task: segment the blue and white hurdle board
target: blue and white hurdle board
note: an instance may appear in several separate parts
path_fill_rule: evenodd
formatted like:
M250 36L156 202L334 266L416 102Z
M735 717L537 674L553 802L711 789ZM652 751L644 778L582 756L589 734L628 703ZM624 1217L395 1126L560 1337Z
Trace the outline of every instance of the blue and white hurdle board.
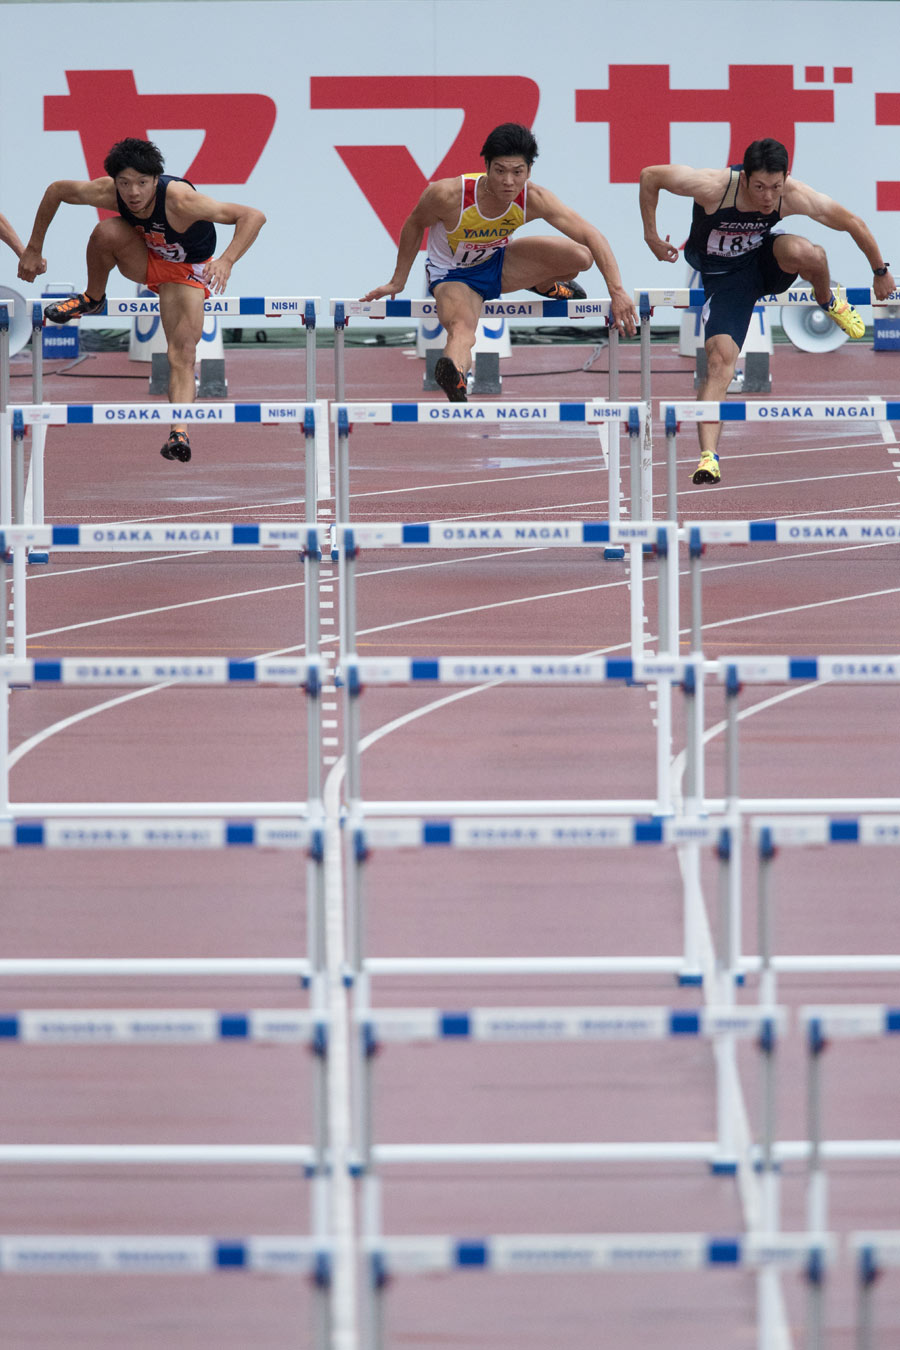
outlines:
M327 1281L330 1264L330 1251L320 1240L301 1236L251 1237L227 1240L210 1236L1 1236L0 1241L0 1275L184 1275L242 1271L270 1275L304 1275Z

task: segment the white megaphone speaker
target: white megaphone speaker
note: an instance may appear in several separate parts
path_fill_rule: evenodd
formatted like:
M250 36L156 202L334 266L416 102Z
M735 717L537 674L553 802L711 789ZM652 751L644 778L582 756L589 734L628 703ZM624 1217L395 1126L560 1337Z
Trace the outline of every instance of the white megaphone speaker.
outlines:
M849 335L839 328L818 305L804 306L783 306L780 311L780 323L786 335L795 347L808 353L822 353L834 350L848 340Z
M0 285L0 302L5 300L14 302L14 309L10 324L9 335L9 352L10 356L17 354L26 344L30 339L32 330L30 304L19 294L10 288Z

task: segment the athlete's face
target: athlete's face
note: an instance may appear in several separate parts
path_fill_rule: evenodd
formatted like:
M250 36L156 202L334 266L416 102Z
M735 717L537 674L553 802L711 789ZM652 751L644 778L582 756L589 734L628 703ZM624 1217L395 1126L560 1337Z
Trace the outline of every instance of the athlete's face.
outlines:
M504 156L490 161L486 166L487 188L497 197L510 202L514 200L530 176L530 168L521 156Z
M158 178L141 173L134 169L126 168L115 179L116 189L130 211L139 215L151 207L156 194Z
M753 206L758 208L762 211L768 213L774 210L783 193L785 182L785 175L781 173L767 173L763 171L754 171L749 177L745 179L749 196Z

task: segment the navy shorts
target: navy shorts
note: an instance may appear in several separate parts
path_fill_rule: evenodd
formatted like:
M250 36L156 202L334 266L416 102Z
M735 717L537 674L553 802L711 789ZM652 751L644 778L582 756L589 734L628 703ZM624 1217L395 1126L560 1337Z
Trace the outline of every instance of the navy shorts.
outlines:
M483 300L491 300L499 298L502 293L502 273L505 249L499 248L494 250L491 256L484 262L475 266L452 269L432 282L429 273L428 263L426 261L426 274L429 284L428 288L431 295L435 295L435 287L447 281L461 282L477 292Z
M739 348L744 344L756 302L764 295L783 292L794 284L797 274L788 274L781 269L774 254L774 243L776 236L769 235L742 267L725 273L701 273L706 300L704 308L705 326L705 340L722 333L730 336Z

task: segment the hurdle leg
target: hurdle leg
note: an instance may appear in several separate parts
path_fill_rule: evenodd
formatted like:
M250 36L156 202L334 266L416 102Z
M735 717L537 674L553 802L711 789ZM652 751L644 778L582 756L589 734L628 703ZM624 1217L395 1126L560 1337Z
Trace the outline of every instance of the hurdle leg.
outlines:
M306 331L306 381L305 400L310 403L316 399L316 359L317 355L316 308L314 300L307 300L305 307L303 321Z
M758 943L760 962L759 1002L767 1006L774 1005L776 998L776 976L772 963L771 901L770 897L771 867L775 852L771 837L771 831L767 828L760 833L759 844L757 909Z
M12 440L11 415L4 411L0 416L0 527L12 524Z
M608 377L608 396L611 401L617 401L619 397L619 333L615 323L611 321L611 316L607 316L608 344L608 364L609 368Z
M9 703L10 697L9 682L7 678L0 678L0 817L8 817L10 811L9 788ZM0 632L0 656L5 655L6 639L5 600L0 606L0 616L3 620L2 632ZM0 554L0 582L3 586L5 596L5 577L6 567Z
M874 1285L878 1272L872 1247L863 1247L858 1254L857 1281L857 1315L856 1350L875 1350L874 1335L874 1322L873 1295Z
M10 317L9 306L0 303L0 414L5 413L9 403L10 379L9 358L9 329Z
M26 655L26 548L24 544L15 546L13 550L13 657L18 660L24 660Z

